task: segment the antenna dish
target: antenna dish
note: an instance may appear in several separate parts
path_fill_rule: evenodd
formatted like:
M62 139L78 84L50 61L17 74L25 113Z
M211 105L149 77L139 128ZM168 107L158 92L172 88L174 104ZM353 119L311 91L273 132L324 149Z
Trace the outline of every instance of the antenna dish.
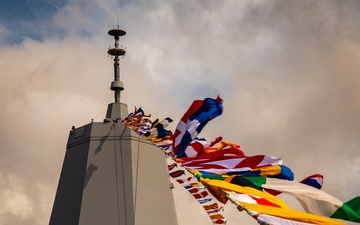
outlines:
M118 29L111 29L113 30L109 30L108 33L109 35L117 37L118 36L122 36L126 35L126 32L124 30Z
M109 54L113 56L121 56L125 54L127 52L123 49L117 48L112 48L114 49L110 49L108 50L108 54Z

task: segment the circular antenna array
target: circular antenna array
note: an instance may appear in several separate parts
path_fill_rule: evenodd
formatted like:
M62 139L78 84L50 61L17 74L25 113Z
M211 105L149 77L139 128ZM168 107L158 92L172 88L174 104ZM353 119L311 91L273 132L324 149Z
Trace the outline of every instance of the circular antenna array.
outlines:
M126 35L126 32L124 30L118 29L111 29L113 30L109 30L108 33L109 35L117 37L115 36L122 36Z
M121 56L125 54L127 52L123 49L117 48L113 48L108 50L108 54L112 56Z

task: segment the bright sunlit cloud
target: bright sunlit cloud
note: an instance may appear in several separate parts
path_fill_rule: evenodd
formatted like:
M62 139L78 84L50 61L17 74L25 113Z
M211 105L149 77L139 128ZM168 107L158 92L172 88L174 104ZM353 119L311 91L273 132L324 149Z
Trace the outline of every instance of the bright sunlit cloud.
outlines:
M1 74L0 119L1 123L0 198L5 207L0 210L0 224L23 225L48 223L66 147L67 135L73 125L77 127L88 123L92 120L101 121L105 115L107 104L113 102L113 94L109 89L113 76L113 61L107 54L108 47L114 45L114 39L106 33L118 25L128 33L119 41L127 50L126 58L120 60L121 76L125 89L121 97L131 112L134 106L141 107L155 119L169 116L174 119L174 127L193 100L220 95L224 100L224 114L208 124L200 135L211 139L220 135L226 140L240 144L245 153L282 156L285 164L295 172L295 180L299 180L311 174L321 173L325 176L324 191L344 201L359 195L359 181L352 179L360 173L358 156L360 125L359 63L360 57L360 15L357 1L337 1L228 1L220 3L216 1L96 1L92 0L44 1L37 0L30 3L8 3L0 9L0 62Z

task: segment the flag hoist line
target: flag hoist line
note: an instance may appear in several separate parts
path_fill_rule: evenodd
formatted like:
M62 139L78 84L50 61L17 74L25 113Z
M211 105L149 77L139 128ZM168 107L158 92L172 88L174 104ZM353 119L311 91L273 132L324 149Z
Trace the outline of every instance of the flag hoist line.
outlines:
M209 211L204 208L207 206L214 205L214 198L209 198L210 195L206 187L201 184L194 175L185 169L181 175L190 176L189 185L190 183L197 184L198 188L204 190L200 193L191 193L198 202L202 205L204 209L208 214L213 224L226 224L226 220L223 215L218 213L219 211L223 211L223 207L219 207L214 210L209 210ZM149 117L143 114L139 114L135 113L130 113L126 118L118 120L114 120L114 124L115 123L119 122L136 132L139 136L143 136L153 144L160 149L164 151L167 147L159 147L161 138L160 139L153 136L145 137L144 132L152 127L148 125L148 129L145 129L145 124L141 124L142 117ZM182 166L178 163L173 160L173 164L174 163L181 168ZM167 157L171 157L169 155L164 152ZM187 184L187 182L179 183L182 184ZM137 131L141 128L141 132ZM169 170L169 176L171 173ZM169 167L171 165L168 165L168 169ZM182 186L186 189L184 185ZM187 189L188 191L191 189ZM149 120L146 121L149 122Z

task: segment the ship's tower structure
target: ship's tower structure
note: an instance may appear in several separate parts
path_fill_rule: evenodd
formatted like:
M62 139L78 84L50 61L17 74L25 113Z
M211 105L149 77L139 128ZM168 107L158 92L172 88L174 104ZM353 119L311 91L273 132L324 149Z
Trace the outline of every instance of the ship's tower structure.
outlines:
M111 118L113 114L120 110L120 115L116 115L119 116L126 116L128 112L127 113L127 109L126 105L122 104L120 101L120 97L121 91L125 90L124 89L124 85L122 81L120 81L120 56L124 56L126 52L125 49L121 48L119 43L120 41L120 37L125 35L127 33L123 30L119 29L119 26L118 29L113 29L108 32L109 35L114 36L115 41L114 48L110 48L107 53L113 57L114 57L114 80L111 84L110 89L114 91L115 102L109 105L106 118Z
M108 54L115 57L114 58L114 80L111 84L111 90L115 91L115 103L119 103L120 101L120 92L125 89L124 88L123 82L120 81L120 68L119 70L120 61L119 56L123 56L126 52L123 48L119 48L119 44L120 36L124 36L126 33L125 31L118 29L113 29L108 32L108 34L114 36L115 42L115 48L112 48L108 50Z
M93 122L77 128L73 127L69 134L66 151L49 224L54 225L97 225L101 224L112 225L150 225L154 224L178 225L166 161L164 153L145 139L120 123L115 122L116 118L122 118L128 115L127 105L120 102L120 92L124 90L124 86L120 79L119 61L121 56L125 55L126 51L119 46L120 37L127 33L118 28L109 31L108 34L115 37L115 47L108 50L108 54L114 57L114 80L109 88L115 92L115 102L109 104L105 119L100 122Z

